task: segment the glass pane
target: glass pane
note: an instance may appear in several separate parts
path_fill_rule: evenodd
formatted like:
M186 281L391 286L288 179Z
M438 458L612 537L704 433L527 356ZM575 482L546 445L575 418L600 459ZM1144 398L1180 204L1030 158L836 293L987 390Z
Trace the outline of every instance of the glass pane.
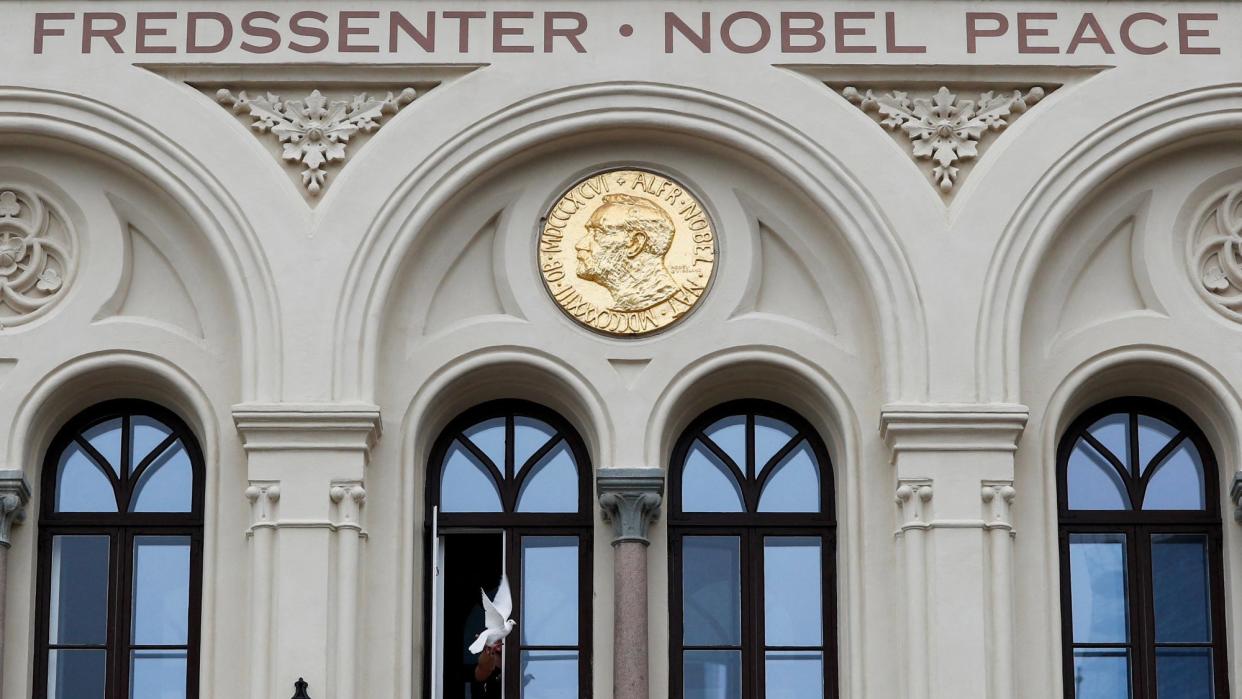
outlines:
M572 453L567 444L563 441L547 453L532 469L523 482L519 494L516 508L518 512L577 512L579 494L577 469Z
M440 510L446 512L500 512L502 509L498 487L488 469L456 440L450 447L446 455L442 473Z
M1163 462L1152 467L1156 469L1150 478L1144 498L1143 510L1202 510L1205 506L1204 470L1202 461L1198 451L1189 439L1182 441Z
M577 651L551 650L538 650L534 651L522 651L521 658L522 699L575 699L579 696L578 687L579 664Z
M161 443L172 434L171 428L148 416L139 415L131 417L131 432L132 438L130 467L135 468Z
M78 444L70 444L62 454L58 466L56 492L56 511L61 512L117 512L116 502L111 483L100 465L96 464Z
M187 682L186 678L187 658L185 650L136 650L131 653L131 686L130 699L184 699L186 695Z
M488 457L501 473L505 473L505 417L500 417L486 420L470 427L463 431L464 435Z
M82 436L96 451L108 461L108 465L119 477L120 473L122 443L122 418L116 418L98 424L83 432Z
M523 577L521 589L522 603L519 628L523 645L577 645L579 605L578 584L578 538L570 536L544 537L523 536L521 540Z
M765 673L766 699L815 699L824 697L824 678L822 652L794 651L768 651L765 656Z
M1157 699L1214 699L1212 658L1212 650L1208 648L1158 648L1156 649Z
M187 643L190 578L190 538L183 536L170 537L140 536L134 538L133 643L137 645L183 645Z
M1170 442L1178 433L1177 429L1158 419L1141 414L1138 418L1139 455L1140 474L1145 472L1158 452Z
M684 699L741 699L741 652L724 650L702 651L687 650L683 656L683 675Z
M1126 576L1127 560L1125 534L1071 534L1069 538L1073 636L1074 643L1127 643L1129 638Z
M764 537L764 590L765 646L822 646L822 590L821 539L817 537Z
M758 507L758 512L818 512L820 508L820 490L818 466L808 442L804 440L774 467L761 492Z
M104 645L107 637L110 548L109 536L94 535L90 536L54 536L52 546L50 607L50 644Z
M1100 419L1088 427L1087 431L1121 462L1125 467L1130 468L1129 413L1116 413Z
M688 536L683 539L683 628L685 645L741 645L741 619L740 538L735 536Z
M796 434L796 430L785 422L764 416L755 416L755 465L757 473L761 473L763 468L780 449L787 445Z
M682 510L686 512L740 512L744 511L741 489L730 469L700 442L696 440L688 453L682 475Z
M746 469L746 415L735 415L718 420L704 430L705 435L709 438L727 454L744 473Z
M1129 656L1127 649L1074 649L1075 673L1075 699L1129 699L1131 695L1131 685Z
M1167 535L1153 534L1151 550L1156 634L1156 642L1207 642L1211 640L1208 554L1206 537L1202 535Z
M514 447L515 473L519 471L536 451L547 443L556 433L555 429L543 421L528 417L518 416L515 420Z
M1069 458L1067 469L1068 507L1077 510L1129 510L1129 500L1125 485L1117 471L1109 462L1084 440L1079 439Z
M132 512L190 512L192 508L193 482L193 471L189 455L183 444L179 440L166 449L144 470L136 485L130 508Z
M106 650L50 650L49 655L48 678L48 699L104 699L106 683Z

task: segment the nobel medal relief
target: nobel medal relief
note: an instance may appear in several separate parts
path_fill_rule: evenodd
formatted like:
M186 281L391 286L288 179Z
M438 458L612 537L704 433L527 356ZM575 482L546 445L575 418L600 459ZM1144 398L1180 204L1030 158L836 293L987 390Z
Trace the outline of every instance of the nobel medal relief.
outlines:
M594 330L616 336L639 336L658 331L675 323L696 307L712 280L718 248L715 232L702 203L682 185L661 175L637 169L620 169L594 174L574 184L553 205L542 222L538 245L539 265L544 284L556 304L575 321Z

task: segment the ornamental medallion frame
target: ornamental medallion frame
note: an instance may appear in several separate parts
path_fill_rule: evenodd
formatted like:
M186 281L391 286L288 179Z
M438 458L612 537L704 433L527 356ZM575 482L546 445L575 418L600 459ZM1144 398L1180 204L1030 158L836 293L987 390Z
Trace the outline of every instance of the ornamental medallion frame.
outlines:
M689 179L676 176L659 167L619 161L584 169L571 177L541 209L534 236L536 266L540 281L553 304L576 326L613 339L645 339L674 328L697 309L714 284L721 251L719 233L706 198L684 182Z

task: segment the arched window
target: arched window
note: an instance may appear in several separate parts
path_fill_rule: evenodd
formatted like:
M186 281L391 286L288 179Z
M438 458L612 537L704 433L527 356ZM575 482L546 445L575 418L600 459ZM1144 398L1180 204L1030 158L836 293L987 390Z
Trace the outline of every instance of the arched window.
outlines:
M1097 405L1077 419L1062 437L1057 456L1061 560L1065 696L1086 699L1134 698L1222 699L1228 696L1223 605L1221 534L1217 465L1203 432L1185 415L1169 405L1151 399L1124 398Z
M820 699L836 697L835 586L835 526L831 464L822 440L804 419L779 405L761 401L738 401L719 406L696 419L677 442L670 467L671 635L671 696L687 699L797 698Z
M203 520L203 459L198 443L183 421L166 409L143 401L114 401L100 404L72 419L52 440L43 466L39 539L38 618L35 699L193 699L198 696L198 662Z
M431 538L430 655L429 686L433 699L465 699L488 696L534 699L584 699L590 696L591 580L591 467L582 439L566 420L544 407L524 401L508 400L487 403L464 413L450 423L433 446L428 471L428 530ZM493 597L503 572L510 582L516 628L505 641L498 671L480 682L475 672L480 658L467 649L485 627L479 589Z

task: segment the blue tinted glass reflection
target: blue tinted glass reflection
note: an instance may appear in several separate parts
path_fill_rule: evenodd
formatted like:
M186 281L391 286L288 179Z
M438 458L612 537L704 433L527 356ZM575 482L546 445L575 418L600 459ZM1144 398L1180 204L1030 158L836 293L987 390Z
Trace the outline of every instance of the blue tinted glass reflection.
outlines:
M1097 421L1087 428L1087 431L1121 462L1128 469L1131 463L1130 454L1129 429L1129 413L1117 413L1105 417Z
M533 454L546 444L555 434L555 430L545 422L532 418L518 415L515 419L514 448L514 467L515 473L520 471Z
M1170 425L1156 418L1145 415L1138 415L1139 461L1140 473L1145 472L1158 452L1163 448L1178 434L1178 430Z
M520 631L523 645L557 645L572 646L578 644L578 537L541 537L525 536L521 538L523 582Z
M190 577L190 538L186 537L139 536L134 538L134 563L132 635L134 643L140 645L183 645L187 643Z
M682 510L686 512L742 512L744 508L740 486L729 468L722 462L706 447L696 440L688 453L682 475Z
M1202 535L1151 535L1152 580L1154 597L1156 639L1157 643L1176 642L1209 642L1211 638L1207 539Z
M1129 638L1126 576L1127 560L1125 534L1071 534L1069 539L1073 637L1074 643L1126 643Z
M120 476L122 443L122 421L120 417L102 422L84 431L82 437L109 463L105 464L117 475Z
M154 459L142 473L135 487L130 506L130 512L190 512L192 508L193 480L193 471L189 455L183 444L179 441L167 448Z
M785 422L764 416L755 416L755 465L757 473L761 472L775 454L785 447L796 434L796 430Z
M111 483L100 465L91 459L81 447L75 443L68 446L61 455L58 465L56 491L56 511L61 512L116 512L117 508L115 496Z
M572 453L567 443L562 440L558 445L551 450L533 466L523 482L519 494L516 508L518 512L576 512L578 508L578 473Z
M1212 656L1212 650L1208 648L1166 648L1156 649L1157 699L1214 699Z
M1205 505L1203 464L1198 452L1190 440L1184 440L1159 464L1152 467L1156 469L1150 478L1143 504L1144 510L1203 510Z
M48 677L48 699L105 699L107 651L73 649L75 650L51 650L49 654Z
M688 650L683 653L683 679L684 699L741 699L741 651L715 650L704 651Z
M185 650L148 650L134 650L131 655L131 686L130 699L184 699L186 695L187 681L186 677L187 657Z
M822 582L821 539L817 537L764 537L764 596L765 642L767 646L819 646L822 642Z
M171 428L156 420L147 416L133 416L131 420L131 431L132 439L130 468L135 468L161 443L172 434Z
M105 535L75 536L54 536L52 546L50 616L51 621L49 639L52 644L75 645L102 645L107 641L110 552L110 537Z
M440 509L444 512L498 512L502 510L498 487L487 468L459 443L455 441L448 450L445 459L442 474Z
M732 536L686 536L683 540L682 563L684 625L684 645L741 645L741 627L740 538Z
M1076 699L1130 699L1132 690L1128 650L1106 648L1094 649L1074 649L1074 682Z
M505 473L505 417L498 417L483 421L463 430L463 434L488 457L501 473Z
M746 415L734 415L720 419L705 429L704 433L731 458L744 473L747 467L746 450Z
M766 699L820 699L824 696L825 682L821 652L797 651L768 651L765 656L765 671Z
M537 650L521 652L522 699L575 699L579 696L578 685L578 655L577 651L555 650Z
M816 460L808 442L804 440L773 467L761 493L758 505L758 512L818 512L820 508L820 493L819 474Z
M1123 481L1114 467L1103 456L1084 440L1078 439L1068 461L1067 472L1068 505L1071 510L1129 510L1129 500Z

